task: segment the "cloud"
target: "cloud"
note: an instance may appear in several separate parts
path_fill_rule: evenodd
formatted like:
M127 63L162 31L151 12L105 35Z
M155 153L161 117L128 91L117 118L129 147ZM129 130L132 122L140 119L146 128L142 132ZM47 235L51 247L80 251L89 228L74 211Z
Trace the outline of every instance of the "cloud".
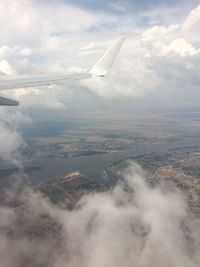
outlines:
M21 146L23 142L22 143L22 139L18 132L8 128L1 124L0 127L1 131L0 135L0 139L4 141L2 143L1 141L0 149L1 153L0 154L1 158L8 160L13 158L13 153L17 151Z
M10 96L15 97L13 98L18 99L22 102L20 107L23 112L26 112L27 109L37 109L35 108L42 110L64 110L65 108L61 100L59 100L59 93L61 93L61 88L53 85L48 87L46 86L41 87L40 89L36 88L32 88L24 89L13 90L10 94Z
M100 96L110 99L115 99L144 98L152 92L157 90L162 91L165 96L167 91L172 93L171 88L175 91L179 91L183 88L187 88L188 92L185 90L183 95L191 94L191 90L198 91L199 77L199 70L200 48L195 39L187 38L187 29L193 25L195 30L198 23L198 15L199 5L182 21L166 26L157 25L138 31L137 35L128 37L115 66L113 71L105 80L101 79L95 79L91 81L86 81L80 82L92 92ZM87 55L93 52L95 48L90 46L87 50ZM197 32L193 31L194 36L198 36ZM181 99L180 97L177 101Z
M3 74L8 75L14 75L15 73L14 69L12 67L8 62L9 61L3 60L1 61L0 62L0 70Z
M6 161L10 161L16 164L20 164L21 160L21 153L20 155L21 150L25 145L25 143L19 131L19 125L26 123L30 123L30 118L26 115L24 115L18 111L12 112L10 109L10 111L5 108L0 110L1 121L0 124L0 158L6 160Z
M148 93L152 90L154 90L158 87L160 82L159 78L154 71L149 68L148 64L148 60L141 61L137 59L131 61L127 59L121 59L120 66L116 66L115 70L111 73L104 79L100 78L96 78L92 80L84 80L80 83L92 92L92 93L96 94L101 97L109 99L123 99L125 100L131 97L136 99L144 97Z
M182 29L183 33L188 40L197 44L198 46L200 43L200 38L198 32L199 32L200 22L200 5L199 5L191 11L185 20L182 25Z
M81 82L80 87L86 87L91 93L106 99L130 99L147 98L152 92L157 90L167 92L173 87L175 91L179 91L182 87L197 91L199 62L198 26L199 6L194 7L183 19L183 15L189 10L188 5L174 7L175 11L167 5L158 5L153 9L140 11L134 18L130 13L126 16L112 13L95 12L91 9L83 9L79 4L66 3L62 1L58 3L52 2L39 3L38 1L19 0L14 2L12 7L7 3L2 3L0 9L1 21L5 28L0 38L0 44L1 68L8 74L66 72L72 68L89 69L117 35L127 34L128 38L110 75L104 79L95 79ZM26 108L43 107L43 109L61 109L66 100L61 100L56 92L43 87L27 91L26 98L22 89L18 99L25 103ZM168 16L164 23L156 22L157 13ZM63 87L76 92L77 85L69 84ZM141 24L139 21L145 20L149 16L149 22ZM66 89L63 99L67 98L68 94ZM117 8L125 5L117 2ZM114 36L109 33L114 29ZM132 5L126 2L125 7ZM45 103L41 104L41 96ZM186 89L183 95L187 95ZM78 103L82 100L77 99Z
M173 40L171 44L169 46L165 47L163 47L162 51L163 55L165 55L171 52L174 53L178 54L182 57L189 56L193 56L197 55L200 51L200 47L199 49L197 49L194 47L192 45L182 38L178 38L180 39Z
M120 173L121 179L118 185L111 191L84 196L73 210L67 210L54 205L40 193L27 189L20 196L12 195L7 202L1 203L0 214L2 219L0 225L0 250L2 266L15 267L22 266L22 262L29 266L39 266L44 265L60 267L69 266L98 266L112 267L131 266L147 267L158 265L162 267L170 266L195 267L199 266L200 260L199 253L199 229L200 221L193 218L188 211L186 203L180 192L175 189L172 191L163 187L152 187L147 184L145 174L140 167L134 163L129 163L129 166ZM19 205L16 209L9 206L17 196Z

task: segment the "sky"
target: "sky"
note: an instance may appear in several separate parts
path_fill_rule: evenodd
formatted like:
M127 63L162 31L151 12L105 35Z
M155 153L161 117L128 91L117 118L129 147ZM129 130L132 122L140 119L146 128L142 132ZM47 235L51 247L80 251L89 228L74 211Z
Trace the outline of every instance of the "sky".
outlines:
M107 77L91 79L66 84L5 91L4 95L15 98L20 101L20 107L0 107L0 140L4 140L0 145L0 156L6 159L16 160L17 156L15 152L19 151L25 144L21 134L22 125L46 120L51 121L64 121L68 118L87 116L113 115L132 113L152 109L199 109L200 59L200 2L195 0L188 1L184 0L176 1L155 0L151 1L144 0L140 1L119 0L113 1L73 0L50 0L46 1L36 0L0 0L0 22L1 26L0 45L0 75L13 75L47 73L58 73L75 72L87 70L93 66L99 58L118 36L125 35L126 40L112 69Z
M199 1L147 0L137 1L123 0L110 1L78 0L50 0L46 1L36 0L24 0L4 1L0 0L0 22L2 26L0 40L0 74L5 75L47 73L62 73L74 71L80 71L91 68L117 36L125 35L127 39L111 72L105 79L98 78L75 83L38 88L14 90L4 94L20 100L21 104L18 110L24 114L31 114L33 118L50 117L56 113L62 118L68 115L99 112L103 109L112 111L136 108L161 107L188 107L199 106L200 91L199 86L200 77L199 73L200 51L200 5Z
M199 107L200 85L200 2L195 0L186 1L160 0L143 0L139 1L129 0L120 1L68 0L0 0L0 75L34 74L41 73L81 71L92 67L98 59L115 38L124 34L127 39L110 74L104 79L98 78L69 84L46 87L5 91L5 95L16 98L21 102L19 107L0 107L0 158L21 165L20 151L26 144L21 133L21 125L33 123L40 120L63 120L67 117L80 116L86 114L134 111L135 109L157 107L178 108ZM7 203L15 203L18 189L26 177L14 176L13 191L5 192L5 201L0 208L0 226L4 231L0 231L0 255L2 266L55 266L59 267L74 266L141 266L168 266L195 267L200 266L199 246L200 242L199 237L200 222L188 213L187 205L181 193L176 191L174 184L167 190L157 185L154 189L146 184L147 175L137 164L131 163L128 169L121 172L125 182L118 185L111 191L82 198L77 209L71 211L61 208L57 208L39 193L29 189L18 196L23 209L17 212L16 208L8 207ZM29 237L32 227L43 226L47 217L59 224L63 242L60 242L60 236L41 238L37 235Z

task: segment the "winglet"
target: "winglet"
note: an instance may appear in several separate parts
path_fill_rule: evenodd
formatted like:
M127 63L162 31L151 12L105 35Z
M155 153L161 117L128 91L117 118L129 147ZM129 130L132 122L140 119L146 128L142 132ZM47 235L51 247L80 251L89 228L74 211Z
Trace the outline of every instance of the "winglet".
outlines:
M112 66L114 61L118 54L123 43L124 43L125 37L126 36L121 36L117 38L117 39L112 45L100 59L96 64L89 72L90 73L96 76L104 76L108 73Z

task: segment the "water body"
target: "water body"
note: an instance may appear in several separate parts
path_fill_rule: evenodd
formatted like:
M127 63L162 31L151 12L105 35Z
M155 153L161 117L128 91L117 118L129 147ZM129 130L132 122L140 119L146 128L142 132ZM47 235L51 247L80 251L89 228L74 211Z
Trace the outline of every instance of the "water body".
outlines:
M195 138L191 139L187 139L178 141L170 142L163 142L146 145L133 150L128 150L120 152L114 153L104 154L89 156L76 157L63 159L61 158L46 159L42 159L30 161L25 163L25 168L35 168L35 170L29 173L32 183L36 184L41 183L55 179L63 176L71 172L78 171L85 176L91 180L96 182L105 184L104 176L105 170L117 162L126 159L152 153L162 153L166 152L170 149L177 148L190 147L194 146L199 147L200 145L200 138Z

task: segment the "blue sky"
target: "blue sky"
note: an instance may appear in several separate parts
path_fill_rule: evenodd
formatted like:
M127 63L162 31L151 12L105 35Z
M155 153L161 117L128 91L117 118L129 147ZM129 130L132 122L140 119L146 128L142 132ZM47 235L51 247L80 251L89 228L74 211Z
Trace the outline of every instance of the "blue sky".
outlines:
M87 9L99 12L112 12L117 11L117 6L119 7L118 9L119 13L124 13L128 11L134 12L147 10L155 8L162 5L163 6L169 6L184 5L188 4L192 7L193 7L198 4L197 0L186 1L188 0L139 0L141 1L135 0L102 0L98 1L94 0L48 0L49 3L53 3L55 4L62 3L66 3L66 4L70 3L81 7Z
M141 1L135 0L102 0L98 1L94 0L48 0L49 3L57 5L60 3L76 5L78 7L88 10L92 12L101 13L106 13L118 16L136 15L136 16L140 13L151 12L160 8L173 9L177 9L179 16L182 14L183 16L187 14L191 9L198 5L199 1L197 0L189 0L191 1L185 0L139 0ZM145 23L143 24L148 24L148 14L146 14L147 18L141 22ZM163 19L161 13L160 22ZM178 12L178 6L180 11L180 13ZM159 17L159 12L158 15Z

